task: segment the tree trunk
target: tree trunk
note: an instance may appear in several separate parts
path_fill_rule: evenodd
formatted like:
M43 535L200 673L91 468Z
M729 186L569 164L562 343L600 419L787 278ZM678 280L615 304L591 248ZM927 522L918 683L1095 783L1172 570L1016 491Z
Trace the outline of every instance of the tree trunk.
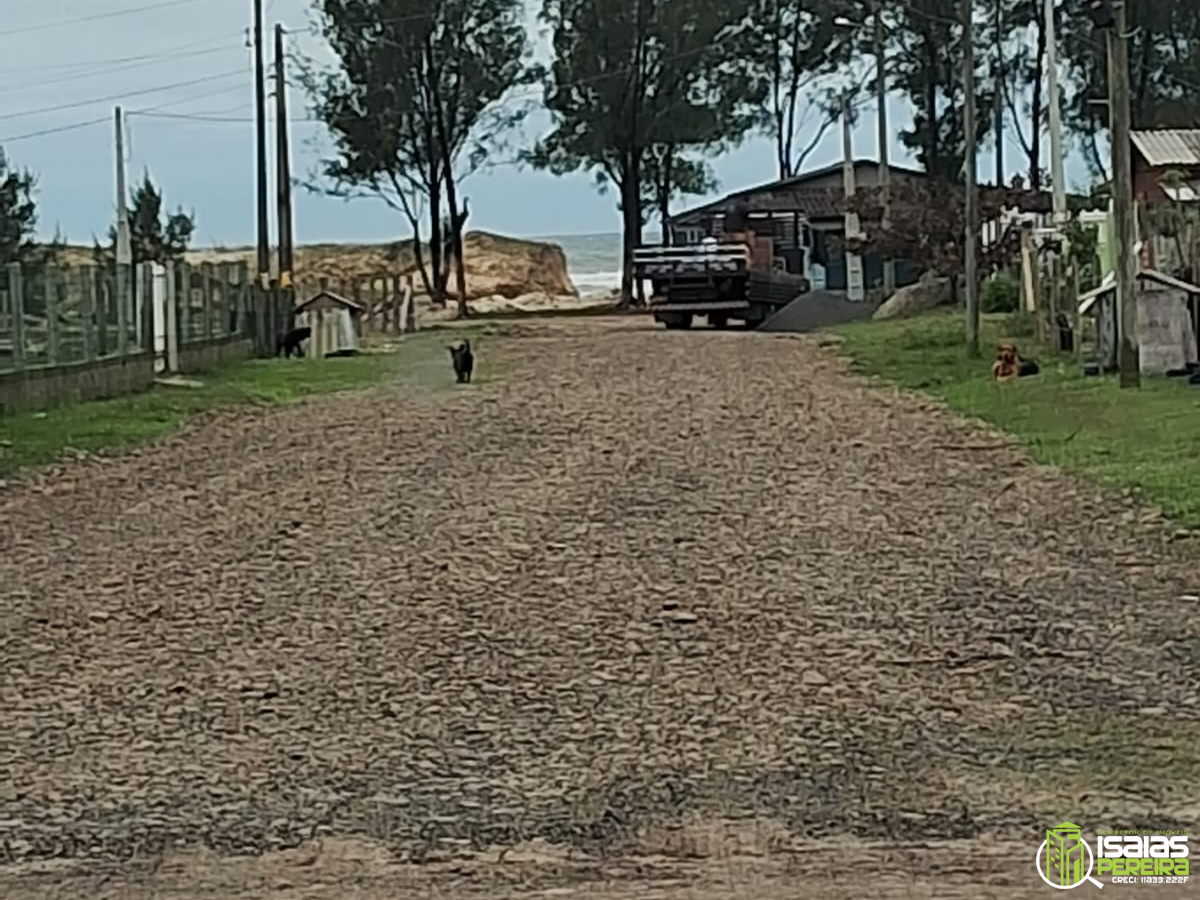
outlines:
M1043 100L1043 85L1047 38L1044 16L1038 15L1036 19L1037 36L1035 52L1035 66L1031 107L1032 125L1029 155L1029 188L1038 192L1041 188L1041 177L1040 162L1042 129L1041 123Z
M672 171L674 148L669 145L664 148L657 186L657 197L658 209L662 230L662 245L667 248L673 244L670 223L670 204L672 181L671 175Z
M635 272L633 252L638 243L637 230L638 226L639 188L632 171L633 167L627 153L621 174L622 252L622 269L620 306L626 308L634 305L634 288Z

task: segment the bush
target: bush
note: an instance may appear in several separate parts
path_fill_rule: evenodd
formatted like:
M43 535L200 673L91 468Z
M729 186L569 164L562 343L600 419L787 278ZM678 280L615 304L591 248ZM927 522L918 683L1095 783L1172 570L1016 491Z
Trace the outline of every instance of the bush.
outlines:
M981 298L981 310L985 313L1012 313L1019 311L1021 292L1020 285L1017 279L1007 273L998 273L984 283Z

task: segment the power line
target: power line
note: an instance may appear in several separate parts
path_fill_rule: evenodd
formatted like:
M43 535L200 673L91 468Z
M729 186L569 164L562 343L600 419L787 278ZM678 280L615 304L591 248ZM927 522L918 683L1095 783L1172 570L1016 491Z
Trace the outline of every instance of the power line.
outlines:
M0 37L4 37L104 20L147 12L157 11L180 6L199 3L203 0L165 0L161 2L86 16L52 22L43 23L0 31Z
M170 59L176 56L178 52L208 45L220 41L224 41L243 36L244 28L238 31L170 47L154 53L147 53L117 57L94 58L89 60L77 60L69 62L51 63L0 69L0 74L22 74L30 72L66 69L88 69L137 61Z
M235 70L164 85L84 100L14 113L0 114L0 120L8 120L73 109L100 103L116 102L130 98L223 79L235 76L244 77L244 70Z
M153 58L134 63L69 73L49 79L40 78L22 82L2 84L0 90L17 90L47 86L123 72L158 64L220 53L227 53L233 48L224 46L171 54Z
M0 139L0 148L4 145L35 138L67 132L103 123L108 125L111 121L111 116L105 116L100 118L24 133Z

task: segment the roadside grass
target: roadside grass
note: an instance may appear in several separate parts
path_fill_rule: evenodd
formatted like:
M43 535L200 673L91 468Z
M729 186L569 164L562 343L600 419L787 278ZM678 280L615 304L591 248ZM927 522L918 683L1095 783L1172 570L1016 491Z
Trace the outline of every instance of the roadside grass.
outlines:
M394 339L390 352L374 352L355 357L333 359L253 360L231 364L207 375L195 376L201 387L159 386L142 393L0 417L0 477L53 461L69 451L95 452L116 450L155 440L181 427L189 418L209 410L247 405L288 405L315 395L365 388L391 382L427 389L448 387L454 382L445 345L466 336L478 344L479 330L458 328L452 332L436 329ZM484 365L474 381L485 382L496 375Z
M1109 489L1130 490L1187 527L1200 527L1200 389L1175 378L1143 378L1140 391L1121 391L1114 376L1084 378L1076 361L1033 346L1031 338L1014 337L1023 355L1038 358L1041 374L998 386L989 377L996 341L1009 336L1010 316L985 317L982 329L983 359L969 360L964 352L962 319L958 313L940 311L908 320L855 323L830 330L842 339L841 350L861 373L939 397L953 409L1011 433L1036 460L1081 475Z

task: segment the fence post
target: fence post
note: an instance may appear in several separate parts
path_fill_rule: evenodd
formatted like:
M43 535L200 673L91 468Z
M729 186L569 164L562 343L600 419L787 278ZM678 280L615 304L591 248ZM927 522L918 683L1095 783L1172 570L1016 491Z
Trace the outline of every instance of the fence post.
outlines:
M187 345L194 337L194 329L192 319L192 267L185 261L180 261L176 270L177 274L176 293L177 313L180 325L180 345Z
M7 267L9 290L9 308L11 320L12 339L13 345L12 353L14 369L21 370L25 368L24 321L24 286L21 267L19 263L10 263Z
M117 351L120 356L124 356L128 354L131 287L131 265L125 264L117 264L115 277L116 285L117 324L118 330Z
M214 312L214 294L213 289L215 274L214 267L211 262L205 262L201 264L202 298L205 325L204 332L205 338L211 340L214 336L213 316Z
M179 355L179 347L180 337L179 330L178 299L175 262L168 259L164 264L164 292L163 304L165 316L166 348L166 371L177 374L180 370Z
M143 337L142 348L157 360L158 349L155 325L155 267L153 263L144 263L139 268L139 274L141 325Z
M47 365L52 367L60 363L60 323L59 319L62 277L60 271L56 268L50 267L43 271L42 276L44 284L47 337L46 350Z
M80 309L83 328L83 345L84 359L89 362L94 361L97 355L96 324L95 281L96 269L94 265L80 267L75 270L77 286L80 292Z

